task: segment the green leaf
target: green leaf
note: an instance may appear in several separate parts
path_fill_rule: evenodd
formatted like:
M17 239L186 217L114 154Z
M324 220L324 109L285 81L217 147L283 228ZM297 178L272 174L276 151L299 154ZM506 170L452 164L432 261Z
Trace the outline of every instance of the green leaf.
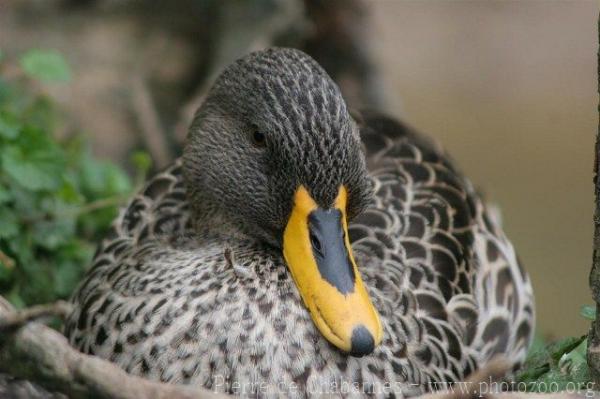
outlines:
M34 259L33 252L32 254L33 248L32 241L30 237L30 233L24 229L20 234L12 238L8 242L8 246L13 257L17 263L17 267L21 269L26 269L28 265L32 263Z
M62 262L57 265L54 276L54 286L55 292L59 297L64 298L68 297L72 293L76 286L84 271L83 267L75 262Z
M150 155L143 151L135 151L131 157L131 161L135 168L135 178L136 184L142 184L145 180L148 173L152 165L152 161Z
M542 378L542 376L550 371L550 367L548 363L540 365L525 367L517 373L516 378L516 382L524 382L528 383L537 381L538 379Z
M584 383L591 380L591 377L587 363L587 339L584 339L578 346L568 353L564 354L559 361L558 367L562 373L569 376L569 380L580 383Z
M104 194L107 196L110 196L129 192L131 189L131 184L128 176L119 168L115 165L107 163L104 166L104 170L107 186L107 190Z
M13 180L26 189L34 191L43 189L52 190L57 189L61 184L65 161L63 154L59 147L43 132L39 130L28 126L22 132L18 139L15 143L5 147L2 153L2 168Z
M574 383L579 385L589 383L591 379L586 360L587 341L583 335L582 337L568 337L560 340L529 354L523 368L516 374L516 382L526 382L528 391L546 393L551 384L554 388L553 392L557 390L564 390Z
M17 285L15 285L14 289L10 291L8 295L6 297L9 302L17 309L21 309L27 306L26 305L26 304L21 297L19 293L19 290Z
M0 112L0 136L9 139L13 139L17 137L21 128L20 124L14 116L6 112Z
M28 157L21 147L11 146L4 149L2 161L2 165L5 172L21 185L26 188L31 190L50 189L56 189L60 182L60 176L57 175L57 168L49 161L44 159L42 154L36 158Z
M576 348L584 340L586 336L579 337L570 337L564 338L555 342L548 346L548 351L553 361L557 364L561 358L564 354L569 352Z
M114 165L107 162L103 162L90 159L86 159L81 168L82 188L89 200L94 200L100 198L106 197L129 192L131 189L131 185L128 176L120 169Z
M19 218L32 220L43 217L43 212L40 211L38 204L38 195L32 195L31 191L14 182L10 182L8 187L10 190L10 194L13 200L12 205L19 216Z
M596 307L594 306L586 305L582 305L580 309L580 315L585 318L589 320L594 321L596 318Z
M18 234L19 230L19 225L17 217L11 209L4 207L0 207L0 238L10 238Z
M53 250L68 241L75 231L75 224L73 219L64 217L51 221L43 221L36 223L35 229L33 235L33 239L36 244L49 250Z
M12 197L9 191L2 185L0 185L0 205L2 205L8 202L12 199Z
M68 175L65 179L61 188L57 193L57 197L61 200L67 203L72 204L79 204L83 202L84 198L77 189L76 185L73 181L72 176Z
M14 268L11 268L7 267L0 259L0 285L6 284L6 283L10 281Z
M82 161L82 165L80 165L80 176L79 174L82 189L87 197L92 197L89 199L96 199L105 189L105 181L102 169L98 162L90 158L85 157Z
M29 304L49 302L56 298L54 294L54 289L53 270L55 266L55 262L42 259L36 259L28 263L26 269L21 270L26 273L23 277L24 283L21 284L19 293L24 302Z
M53 103L50 98L44 96L40 96L29 102L23 110L22 118L27 121L28 125L41 131L48 132L53 132L59 121L60 120L59 115L56 111ZM46 136L50 137L50 133Z
M11 85L9 85L7 81L0 76L0 106L5 106L12 98L12 89Z
M62 56L58 52L51 50L30 50L21 57L21 65L24 71L29 75L34 78L44 82L66 82L70 80L71 71L68 65Z

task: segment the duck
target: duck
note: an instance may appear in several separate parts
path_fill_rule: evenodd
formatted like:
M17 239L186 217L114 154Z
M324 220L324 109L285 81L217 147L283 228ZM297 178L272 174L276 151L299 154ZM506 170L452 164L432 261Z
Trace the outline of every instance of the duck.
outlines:
M393 117L373 110L350 111L337 85L317 62L298 49L271 48L248 54L222 70L193 118L181 157L150 179L120 212L98 248L88 272L71 299L73 307L63 330L70 343L80 351L107 359L132 374L163 382L203 387L213 391L249 397L296 397L341 396L410 397L435 389L436 384L460 381L501 354L515 371L525 359L534 328L534 302L530 280L504 232L494 207L486 203L437 142Z

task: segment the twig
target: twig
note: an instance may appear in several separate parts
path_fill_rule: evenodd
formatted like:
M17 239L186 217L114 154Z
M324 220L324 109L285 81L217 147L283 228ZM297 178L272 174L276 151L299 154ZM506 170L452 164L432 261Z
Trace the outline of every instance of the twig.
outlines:
M30 323L19 329L13 329L0 332L0 370L15 377L34 381L49 390L64 393L71 398L132 399L144 398L153 399L196 399L225 397L203 389L158 383L130 375L115 365L99 358L80 353L70 346L65 337L56 331L37 323ZM15 317L14 309L0 295L0 318L5 320ZM23 311L21 318L30 312ZM36 317L26 317L30 320Z
M100 199L86 203L81 206L66 209L55 212L39 214L32 217L24 217L23 220L26 223L31 224L50 219L59 219L63 217L74 217L100 209L113 206L119 206L124 204L129 199L129 195L120 195ZM1 262L3 253L0 252L0 260ZM135 187L133 191L137 191L140 187Z
M140 128L140 132L144 141L158 168L164 168L172 159L172 155L169 149L169 144L166 139L164 132L161 126L159 117L153 102L151 94L146 85L142 77L136 74L133 79L132 84L132 105L137 117Z
M54 217L73 216L77 216L82 214L87 213L100 209L113 206L121 205L126 202L129 197L128 195L115 196L104 198L87 203L79 207L72 209L57 212L53 214Z
M0 332L20 327L28 322L47 317L54 316L64 319L71 310L71 305L64 301L58 301L51 304L37 305L15 312L4 312L4 314L0 314Z

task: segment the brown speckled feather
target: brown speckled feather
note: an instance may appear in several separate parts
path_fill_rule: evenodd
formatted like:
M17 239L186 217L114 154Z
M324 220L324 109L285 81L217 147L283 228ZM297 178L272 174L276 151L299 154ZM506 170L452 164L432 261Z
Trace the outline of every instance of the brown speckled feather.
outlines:
M411 396L425 391L431 381L458 381L498 353L506 354L516 367L524 359L533 330L533 303L531 286L510 244L469 182L458 173L443 152L433 143L389 118L369 114L359 123L375 194L368 208L351 222L349 234L362 277L383 322L384 340L371 356L352 358L333 348L317 331L301 301L279 250L256 241L207 211L205 220L192 220L180 161L153 178L121 213L108 237L102 242L87 277L74 296L75 311L68 320L65 332L73 346L113 361L129 372L157 380L196 385L219 391L263 396L304 396L326 392L339 393L343 384L383 397L386 382L398 396Z

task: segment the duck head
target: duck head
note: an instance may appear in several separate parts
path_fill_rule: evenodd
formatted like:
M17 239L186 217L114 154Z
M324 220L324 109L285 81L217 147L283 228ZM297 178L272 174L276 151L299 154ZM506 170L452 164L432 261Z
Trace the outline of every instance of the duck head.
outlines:
M348 222L365 208L370 198L371 190L357 126L350 116L338 87L318 64L307 55L297 50L278 48L253 53L228 66L217 79L194 118L184 153L184 173L192 201L208 202L249 234L280 249L302 299L319 331L331 343L346 353L361 356L371 353L382 339L382 329L378 314L371 302L357 268L348 235Z

